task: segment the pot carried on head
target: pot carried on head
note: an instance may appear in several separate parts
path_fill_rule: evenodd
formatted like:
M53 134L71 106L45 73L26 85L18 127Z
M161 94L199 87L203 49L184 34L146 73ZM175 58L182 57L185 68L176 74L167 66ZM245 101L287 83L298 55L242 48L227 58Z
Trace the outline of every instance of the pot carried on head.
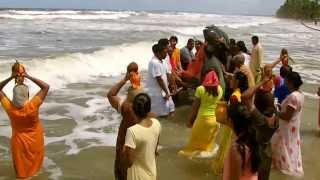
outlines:
M201 70L201 80L203 80L203 78L209 71L214 70L217 74L219 78L220 84L224 91L226 86L222 68L222 65L226 66L227 60L226 53L228 50L229 43L229 39L226 33L214 25L206 27L203 31L203 34L205 39L207 43L205 47L205 54L206 54Z
M16 61L14 65L12 67L12 74L15 75L15 81L16 85L18 83L23 83L24 79L23 74L26 72L24 66L17 61Z
M227 34L222 30L216 26L214 25L210 25L212 26L207 26L203 31L204 39L210 44L216 44L223 43L229 46L229 39Z

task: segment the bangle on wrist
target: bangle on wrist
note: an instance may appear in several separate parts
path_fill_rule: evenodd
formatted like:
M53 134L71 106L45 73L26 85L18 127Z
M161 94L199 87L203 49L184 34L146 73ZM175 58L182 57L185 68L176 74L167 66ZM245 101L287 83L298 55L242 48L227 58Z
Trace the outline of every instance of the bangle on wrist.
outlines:
M255 110L255 106L253 105L252 105L249 110L251 112L253 112Z
M280 117L281 112L277 110L276 110L274 114L275 114L276 117Z

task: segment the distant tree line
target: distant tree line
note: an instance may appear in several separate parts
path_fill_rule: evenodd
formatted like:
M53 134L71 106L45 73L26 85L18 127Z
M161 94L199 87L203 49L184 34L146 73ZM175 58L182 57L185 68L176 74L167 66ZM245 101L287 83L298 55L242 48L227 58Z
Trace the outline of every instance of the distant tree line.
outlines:
M277 13L277 17L286 18L305 19L313 20L314 19L319 19L320 17L320 7L319 0L286 0L286 2L278 9Z

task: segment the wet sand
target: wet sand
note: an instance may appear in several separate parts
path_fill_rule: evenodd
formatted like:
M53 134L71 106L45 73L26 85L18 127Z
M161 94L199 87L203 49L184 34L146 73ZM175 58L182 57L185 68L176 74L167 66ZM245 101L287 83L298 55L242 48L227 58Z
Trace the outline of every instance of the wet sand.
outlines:
M185 105L177 108L176 117L169 119L161 119L163 130L160 139L160 144L162 148L160 151L160 155L157 159L158 175L158 180L169 180L173 179L182 180L213 180L219 178L213 174L210 168L210 160L191 160L177 155L177 153L186 143L190 134L190 129L186 128L185 124L187 120L190 110L191 105ZM54 179L82 180L89 179L105 179L109 180L114 179L113 175L114 147L93 147L82 150L77 154L66 155L70 147L66 145L64 141L49 143L46 147L46 156L54 162L56 166L61 169L63 175ZM316 180L320 175L320 166L318 152L320 148L320 134L317 127L318 105L318 100L312 99L306 96L303 113L301 130L302 138L302 145L303 165L305 172L305 176L301 179L310 180ZM56 137L58 133L62 136L69 133L74 126L74 122L66 119L62 119L59 121L44 121L45 130L48 137L53 133ZM0 157L1 161L0 166L0 180L9 180L14 178L14 171L10 157L4 158ZM51 172L43 170L35 177L31 180L38 180L53 179ZM274 170L273 169L270 179L275 180L290 180L295 178L285 176ZM83 141L76 141L79 148L86 147L91 140ZM1 145L9 147L9 139L5 137L0 137ZM313 85L307 85L302 89L310 91L317 88ZM82 99L78 99L77 104L84 105L86 100ZM9 154L4 152L0 152L0 154ZM96 141L94 138L92 141Z

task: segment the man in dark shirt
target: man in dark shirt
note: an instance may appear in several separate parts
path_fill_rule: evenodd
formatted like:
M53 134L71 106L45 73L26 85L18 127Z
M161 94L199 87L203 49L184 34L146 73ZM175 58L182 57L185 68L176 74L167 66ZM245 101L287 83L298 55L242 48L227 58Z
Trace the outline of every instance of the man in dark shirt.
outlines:
M275 87L274 94L277 99L278 97L278 101L281 105L282 102L290 93L288 88L284 82L284 80L289 73L292 72L292 68L289 66L282 66L280 69L279 85Z
M194 47L194 41L193 39L189 39L186 46L184 48L180 49L180 59L183 70L186 70L189 64L193 60L195 56L193 52L192 51Z
M261 162L258 171L258 180L268 180L269 178L272 160L271 139L276 130L278 129L279 125L278 119L274 116L275 112L274 101L274 96L269 92L258 91L256 93L254 102L256 109L252 111L251 116L253 124L253 127L256 131L256 138L259 145L259 153L261 158Z
M273 135L279 127L279 119L276 115L276 109L274 105L274 96L269 92L259 91L260 87L270 79L266 76L265 78L254 87L250 88L242 94L241 98L242 102L246 104L248 108L251 112L250 117L252 121L252 127L256 132L256 139L259 145L259 153L261 160L258 170L258 180L268 180L270 172L272 160L271 139Z

